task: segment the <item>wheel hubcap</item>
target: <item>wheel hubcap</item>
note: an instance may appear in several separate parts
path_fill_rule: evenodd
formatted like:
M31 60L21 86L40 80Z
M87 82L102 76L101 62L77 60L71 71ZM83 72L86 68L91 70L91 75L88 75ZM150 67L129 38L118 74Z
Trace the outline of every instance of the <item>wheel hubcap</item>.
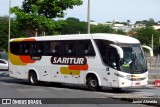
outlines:
M34 79L32 75L30 79L31 83L34 83Z
M91 80L90 83L92 87L96 87L97 86L97 82L95 80Z

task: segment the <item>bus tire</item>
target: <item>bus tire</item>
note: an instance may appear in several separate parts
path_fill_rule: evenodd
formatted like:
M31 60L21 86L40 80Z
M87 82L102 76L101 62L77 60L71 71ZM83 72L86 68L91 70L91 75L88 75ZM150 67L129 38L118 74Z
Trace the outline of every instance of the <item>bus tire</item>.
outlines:
M30 72L29 75L29 83L32 85L38 85L39 81L38 82L37 76L35 72Z
M89 76L87 79L87 81L88 89L92 91L97 91L101 90L101 87L99 85L98 80L95 76L91 77L93 76Z

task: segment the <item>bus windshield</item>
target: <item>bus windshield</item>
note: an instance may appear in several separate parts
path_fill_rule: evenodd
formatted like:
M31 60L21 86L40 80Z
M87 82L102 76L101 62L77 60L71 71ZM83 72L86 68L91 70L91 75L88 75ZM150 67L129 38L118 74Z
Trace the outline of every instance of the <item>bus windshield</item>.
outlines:
M147 68L146 59L142 50L140 43L138 44L127 44L119 43L115 43L105 40L96 40L96 43L99 49L103 62L105 65L117 70L128 73L133 74L138 74L143 73L147 71ZM119 53L115 46L116 46L120 47L123 51L123 58L121 58Z
M121 71L133 74L138 74L143 73L147 71L147 67L146 60L144 56L144 54L141 48L140 44L118 44L123 50L123 59L120 60L120 67Z

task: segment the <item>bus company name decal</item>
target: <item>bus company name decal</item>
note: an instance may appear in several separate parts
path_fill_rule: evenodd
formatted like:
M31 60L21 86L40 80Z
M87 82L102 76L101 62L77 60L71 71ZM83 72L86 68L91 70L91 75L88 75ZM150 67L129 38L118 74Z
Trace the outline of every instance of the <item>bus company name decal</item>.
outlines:
M51 63L54 64L67 65L86 65L87 61L88 60L84 57L62 57L56 56L52 56L51 59Z

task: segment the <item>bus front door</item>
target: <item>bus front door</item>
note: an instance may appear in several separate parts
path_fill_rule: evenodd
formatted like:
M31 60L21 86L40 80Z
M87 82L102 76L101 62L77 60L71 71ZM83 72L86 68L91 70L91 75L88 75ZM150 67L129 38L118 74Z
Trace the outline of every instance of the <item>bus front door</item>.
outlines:
M119 56L118 58L117 50L114 48L110 48L106 50L106 62L107 66L106 70L106 74L108 82L109 83L107 83L109 87L118 87L119 86L118 83L118 78L115 74L117 73L119 68L118 67L118 62Z

